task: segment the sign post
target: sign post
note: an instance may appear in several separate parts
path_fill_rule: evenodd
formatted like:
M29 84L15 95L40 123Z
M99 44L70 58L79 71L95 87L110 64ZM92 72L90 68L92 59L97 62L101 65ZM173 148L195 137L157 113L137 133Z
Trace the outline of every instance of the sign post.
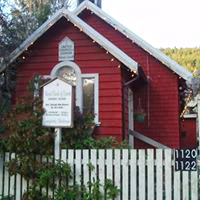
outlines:
M64 80L60 78L56 78L52 80L43 85L43 110L44 108L43 121L42 119L43 126L49 127L53 127L55 128L55 132L54 151L55 159L60 159L60 145L62 136L61 129L64 128L72 128L73 126L73 105L72 101L73 97L73 91L72 85L71 85Z
M62 132L61 128L55 128L55 132L54 145L54 155L56 160L59 159L60 159L60 155L61 151L60 145L62 140Z

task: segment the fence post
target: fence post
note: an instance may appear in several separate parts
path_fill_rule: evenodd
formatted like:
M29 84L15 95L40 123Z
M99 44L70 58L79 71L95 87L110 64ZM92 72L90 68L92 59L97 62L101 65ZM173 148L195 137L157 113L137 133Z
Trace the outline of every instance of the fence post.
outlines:
M198 94L197 103L197 136L198 146L198 150L200 150L200 97Z

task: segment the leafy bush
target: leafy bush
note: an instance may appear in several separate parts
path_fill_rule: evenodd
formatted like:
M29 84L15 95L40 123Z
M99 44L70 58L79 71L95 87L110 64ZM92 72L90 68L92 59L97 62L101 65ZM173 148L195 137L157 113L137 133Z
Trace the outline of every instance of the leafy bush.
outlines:
M18 100L18 102L7 115L3 119L3 132L5 135L0 144L5 151L14 152L16 153L15 158L5 164L11 174L14 175L18 173L22 175L27 180L31 180L32 183L29 187L27 192L23 196L22 200L50 200L51 198L43 194L41 188L46 188L47 185L55 191L55 200L71 200L75 199L86 200L92 200L101 199L101 195L99 189L101 185L98 181L94 182L89 182L87 186L80 186L76 184L73 186L69 186L68 183L71 178L71 169L67 163L52 160L54 135L54 130L51 128L42 127L42 117L43 113L41 97L33 97L33 92L30 92L24 97ZM93 133L95 127L94 120L94 116L89 113L81 113L77 107L74 114L74 128L68 129L63 129L63 140L62 147L67 148L110 148L118 146L118 142L112 137L95 140ZM107 199L111 199L116 195L118 190L108 180L104 187L107 194ZM46 160L50 160L50 162L43 162L36 157L39 155L46 155ZM34 81L32 81L29 87L34 91ZM54 180L61 183L60 185L56 184ZM90 190L86 190L89 186Z

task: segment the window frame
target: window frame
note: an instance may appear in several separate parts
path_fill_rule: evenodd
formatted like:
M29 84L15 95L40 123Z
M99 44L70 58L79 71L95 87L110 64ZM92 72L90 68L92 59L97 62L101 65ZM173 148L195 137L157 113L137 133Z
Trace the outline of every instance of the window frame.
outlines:
M80 106L79 107L82 113L83 104L81 103L83 102L82 97L82 85L81 72L80 68L76 63L69 61L64 61L62 62L61 62L54 66L50 74L51 78L54 78L58 75L56 75L58 70L63 67L71 67L75 71L77 79L76 84L76 106Z
M85 74L81 74L82 84L83 87L83 79L86 78L91 79L89 78L94 79L94 108L95 120L94 120L96 124L96 125L100 125L99 118L99 74L97 73L89 73Z
M64 61L59 63L54 66L50 73L50 77L53 78L57 77L57 72L60 68L67 67L71 67L75 71L77 79L76 84L76 106L79 106L81 112L83 112L83 79L86 78L90 79L88 78L94 79L94 112L95 116L94 123L95 121L96 125L100 125L99 118L99 74L97 73L81 73L81 69L80 68L76 63L69 61Z

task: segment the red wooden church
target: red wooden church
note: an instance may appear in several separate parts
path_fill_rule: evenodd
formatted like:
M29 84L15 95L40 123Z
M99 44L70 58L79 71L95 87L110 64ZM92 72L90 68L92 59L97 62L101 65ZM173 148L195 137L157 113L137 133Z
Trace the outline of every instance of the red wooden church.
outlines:
M64 8L58 11L52 18L47 21L37 30L17 49L10 55L11 63L17 59L23 59L22 64L18 67L17 76L16 95L20 96L25 92L27 84L34 74L39 74L45 77L53 77L60 76L72 82L76 87L76 104L82 110L86 109L95 113L95 122L96 124L95 133L97 137L110 136L116 137L120 140L127 139L134 148L142 148L152 146L160 148L167 147L177 148L184 147L195 147L196 143L195 119L186 118L184 122L180 119L181 108L180 101L181 90L187 81L191 81L192 74L126 28L111 17L102 10L100 1L91 2L87 0L78 6L74 12L70 12ZM27 58L27 50L30 54Z

